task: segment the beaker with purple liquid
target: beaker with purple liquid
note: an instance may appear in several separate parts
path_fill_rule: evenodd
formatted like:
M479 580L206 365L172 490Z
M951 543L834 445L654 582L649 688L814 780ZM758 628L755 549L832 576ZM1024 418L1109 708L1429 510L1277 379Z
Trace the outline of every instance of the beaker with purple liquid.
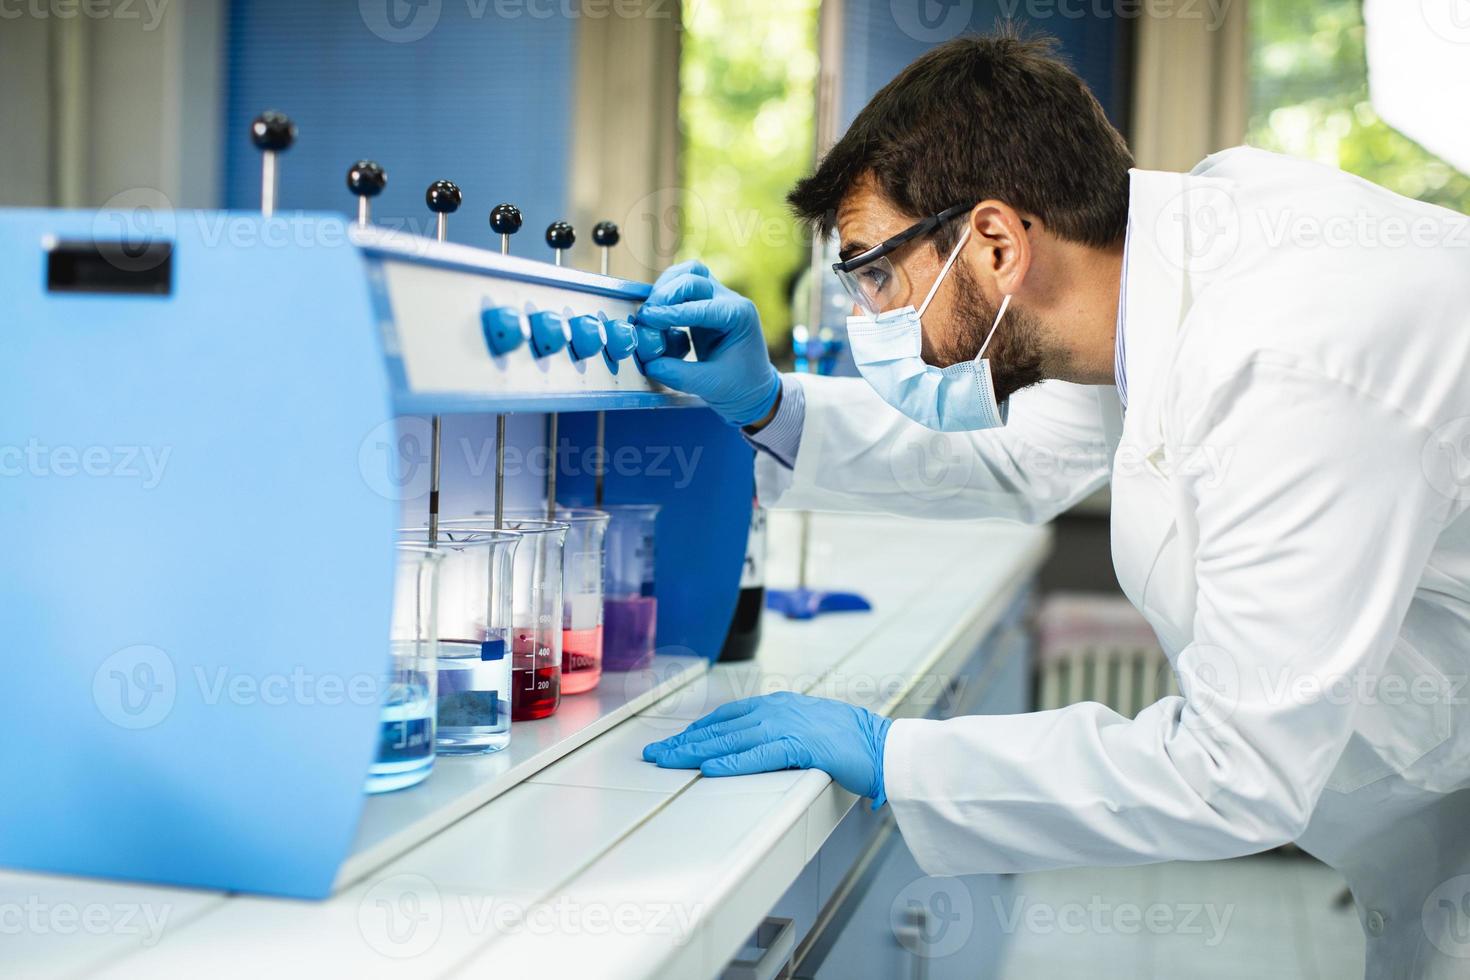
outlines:
M607 504L602 507L611 517L605 537L605 586L603 637L603 668L609 671L632 671L647 667L654 657L656 638L657 602L654 582L656 525L660 504Z

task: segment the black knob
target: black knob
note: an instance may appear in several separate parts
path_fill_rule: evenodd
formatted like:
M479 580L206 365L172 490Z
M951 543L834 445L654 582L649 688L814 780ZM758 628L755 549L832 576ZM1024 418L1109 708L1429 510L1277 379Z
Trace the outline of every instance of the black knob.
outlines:
M437 180L428 187L425 197L427 206L435 213L446 214L455 212L459 207L462 201L462 194L459 188L452 182L448 180Z
M386 173L377 162L369 160L359 160L350 167L346 176L347 188L355 195L362 197L374 197L381 193L386 184Z
M610 221L602 221L595 225L592 232L593 241L597 246L608 247L617 245L620 239L620 232L618 226Z
M493 232L503 235L515 234L522 225L522 214L516 206L508 203L501 203L493 208L489 216L489 222Z
M286 115L274 111L266 111L257 117L251 124L251 138L254 145L262 151L282 151L288 149L293 143L297 134L296 127Z
M558 221L553 223L547 228L545 237L546 243L553 249L562 250L571 248L575 241L575 234L571 225L564 221Z

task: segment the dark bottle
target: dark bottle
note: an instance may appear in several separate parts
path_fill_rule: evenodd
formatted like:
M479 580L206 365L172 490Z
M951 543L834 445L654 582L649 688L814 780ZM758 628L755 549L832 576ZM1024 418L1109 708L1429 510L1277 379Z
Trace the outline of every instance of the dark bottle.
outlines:
M739 596L729 631L719 657L719 662L745 661L753 658L759 646L762 614L765 603L764 575L766 554L766 512L753 500L744 565L742 571Z

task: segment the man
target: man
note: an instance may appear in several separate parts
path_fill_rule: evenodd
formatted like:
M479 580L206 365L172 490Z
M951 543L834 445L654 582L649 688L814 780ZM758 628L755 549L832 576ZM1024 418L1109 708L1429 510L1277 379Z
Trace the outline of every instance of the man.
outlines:
M1470 475L1455 469L1470 441L1470 247L1470 219L1402 198L1334 170L1241 147L1207 158L1189 174L1141 172L1081 82L1039 42L1000 36L961 38L930 51L879 92L790 200L800 217L841 236L839 273L855 302L850 342L864 380L778 376L769 364L755 309L694 262L667 271L639 315L645 324L693 327L700 362L653 361L650 376L701 397L758 443L759 495L767 505L883 511L929 517L1046 521L1111 479L1114 562L1122 588L1155 628L1183 688L1129 720L1094 702L1025 715L890 721L840 702L782 694L731 703L644 752L649 761L722 775L796 766L822 768L851 791L891 803L908 846L928 873L952 874L1235 857L1294 841L1347 876L1367 935L1370 977L1470 975L1470 837L1470 718L1462 691L1470 650ZM916 458L947 463L934 487L912 472Z

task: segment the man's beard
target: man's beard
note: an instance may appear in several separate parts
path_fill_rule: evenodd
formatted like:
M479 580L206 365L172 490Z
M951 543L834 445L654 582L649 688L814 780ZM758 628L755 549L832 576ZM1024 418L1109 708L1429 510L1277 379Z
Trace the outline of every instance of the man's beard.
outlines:
M1012 304L991 339L986 352L998 401L1003 401L1015 392L1045 379L1044 364L1038 324ZM997 308L988 303L969 271L962 263L956 263L950 271L955 280L954 329L950 331L948 341L935 343L927 330L923 334L922 353L925 362L938 367L946 367L975 359L994 322Z

